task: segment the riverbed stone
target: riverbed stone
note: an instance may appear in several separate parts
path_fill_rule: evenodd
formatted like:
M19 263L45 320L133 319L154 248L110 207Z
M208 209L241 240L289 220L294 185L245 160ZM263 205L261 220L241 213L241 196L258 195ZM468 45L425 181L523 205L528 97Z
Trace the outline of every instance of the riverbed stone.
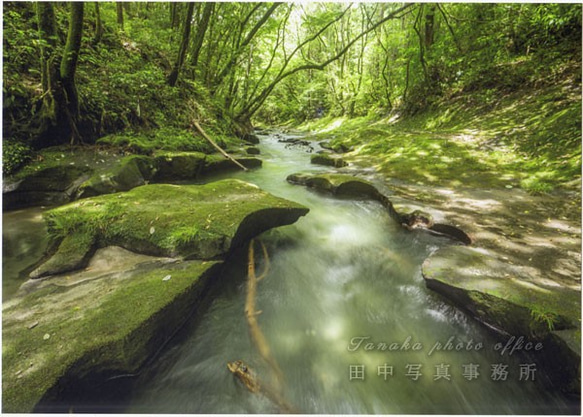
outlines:
M57 249L55 255L33 272L30 276L36 278L82 267L93 250L98 247L117 245L136 252L157 256L168 256L195 259L223 258L232 248L270 228L292 223L307 213L308 209L296 203L272 196L253 185L237 180L229 179L201 185L185 185L155 184L138 187L124 193L117 193L80 200L51 210L45 213L49 234Z
M69 201L82 181L86 180L91 174L92 170L86 166L68 165L59 165L47 167L15 179L9 179L4 183L3 204L5 209L13 209L38 205L47 205L63 203Z
M466 294L468 298L462 307L477 315L480 320L509 333L536 334L544 335L550 331L580 327L579 319L581 312L580 300L581 292L568 286L558 287L555 282L546 281L530 276L528 270L492 255L487 249L456 246L451 246L439 250L426 260L423 266L423 274L428 287L432 288L446 296L456 297L457 293ZM516 314L518 310L525 310L524 320L518 319L521 315ZM503 314L507 309L514 310L514 314Z
M154 157L154 162L155 170L153 177L153 182L161 182L171 180L185 180L198 178L202 172L204 168L207 155L200 152L158 152Z
M337 196L367 197L372 199L376 199L379 192L372 184L365 180L350 175L326 173L322 174L312 174L296 173L288 176L287 181L294 184L303 185L320 191L329 192Z
M129 190L138 186L143 185L152 178L152 175L155 170L154 161L149 157L138 155L131 155L123 158L117 165L106 171L94 174L90 179L81 184L77 193L77 198L83 198Z
M255 147L247 147L245 150L247 154L252 155L257 155L261 153L259 148Z
M344 167L349 164L339 157L333 157L327 154L323 153L319 153L311 156L310 160L312 164L331 166L338 168Z
M259 137L256 135L252 133L247 133L242 136L242 140L243 140L251 144L259 144L260 142Z
M162 263L156 259L147 264L128 265L127 261L115 268L115 261L108 262L108 271L93 277L76 278L77 274L63 275L44 282L43 286L22 293L3 305L3 379L3 398L2 411L9 413L29 413L58 396L62 387L75 385L75 381L97 376L135 373L186 321L206 290L211 277L221 263L216 261L193 261Z
M546 341L552 349L563 352L560 356L554 355L557 363L553 365L572 369L568 375L564 373L565 386L573 386L573 381L578 379L581 356L580 330L581 304L581 292L578 288L567 285L560 285L556 282L533 275L528 268L510 263L486 249L461 246L451 246L440 249L427 259L422 266L422 271L427 287L439 293L488 327L506 336L522 336L536 340Z
M211 155L208 155L206 159L203 174L212 174L220 172L225 172L241 170L241 168L230 160L219 154L215 154ZM260 168L263 162L259 159L254 157L242 157L238 156L234 158L242 165L249 169Z

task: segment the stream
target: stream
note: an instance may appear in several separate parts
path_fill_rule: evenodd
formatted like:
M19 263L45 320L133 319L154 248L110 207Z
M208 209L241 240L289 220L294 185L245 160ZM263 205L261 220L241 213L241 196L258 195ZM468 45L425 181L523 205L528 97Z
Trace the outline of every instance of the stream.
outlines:
M224 175L253 183L278 196L299 202L310 208L310 212L293 225L265 233L260 238L267 246L270 259L269 273L258 285L257 296L258 322L284 375L283 396L298 412L336 414L457 414L533 414L566 412L566 404L560 395L547 391L535 382L544 378L531 369L520 378L521 365L536 363L536 357L502 354L493 348L506 339L495 337L426 288L421 273L421 263L434 251L453 242L418 231L409 232L397 225L378 202L339 199L286 183L285 178L294 172L321 172L333 169L309 164L310 154L299 148L280 143L275 136L260 136L263 167L255 171ZM242 249L231 261L222 278L224 282L207 311L185 333L183 340L165 353L141 378L132 396L128 412L147 413L278 413L278 407L264 396L252 393L226 369L227 362L240 359L256 371L262 383L269 385L272 376L251 341L244 311L246 289L247 251ZM392 350L365 350L366 342L385 343ZM499 364L508 374L504 381L504 371L492 378L491 367Z
M266 245L270 264L267 276L258 283L257 295L258 323L284 376L282 395L298 412L306 414L549 414L570 413L569 402L559 393L543 386L544 373L536 369L538 354L502 351L507 339L494 335L426 288L421 273L421 264L430 254L453 241L418 231L408 231L396 224L378 202L340 199L286 183L286 176L296 172L326 172L334 169L310 164L310 154L298 147L287 147L274 136L262 135L260 145L263 167L257 170L214 176L211 180L233 177L255 184L275 195L302 203L311 211L295 224L266 232L258 238ZM130 413L211 413L216 414L279 413L278 405L263 395L252 393L227 370L227 362L241 359L256 372L262 384L269 386L273 381L271 372L252 343L244 312L246 295L247 249L243 248L231 256L205 311L181 331L179 336L134 382L123 411ZM4 214L4 275L17 276L17 270L44 249L39 208ZM32 255L17 245L7 254L7 242L15 241L19 229L34 231L23 244ZM257 274L265 267L261 250L256 246ZM6 270L12 259L21 259L21 263ZM15 284L4 284L5 290L11 292Z

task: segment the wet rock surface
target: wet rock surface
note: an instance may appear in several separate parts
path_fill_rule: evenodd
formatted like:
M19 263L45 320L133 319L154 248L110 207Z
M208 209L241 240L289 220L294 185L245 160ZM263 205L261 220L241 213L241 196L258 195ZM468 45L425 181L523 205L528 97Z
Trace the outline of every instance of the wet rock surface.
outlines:
M312 155L311 159L311 163L314 164L329 166L340 168L344 167L349 164L343 159L339 157L334 157L329 155L325 153L319 153Z
M77 199L130 190L144 184L182 181L187 180L197 180L206 175L241 169L222 155L214 154L209 155L199 152L177 152L159 151L152 156L130 155L121 157L104 153L91 155L85 150L63 155L61 161L57 160L53 163L63 164L62 160L71 160L70 164L42 167L35 171L20 173L18 177L8 179L4 184L3 197L4 210L44 205L63 204ZM235 157L237 161L249 169L261 167L262 160L248 155Z
M167 184L144 185L125 192L88 198L45 212L54 254L31 274L35 279L28 282L8 301L3 304L3 412L32 412L39 403L45 404L58 397L61 386L92 375L113 375L136 372L174 333L184 322L208 289L208 283L230 251L270 228L290 224L308 212L307 208L265 192L255 186L233 178L201 185L184 186Z
M336 174L332 173L318 174L295 173L288 176L287 181L293 184L302 185L323 192L327 192L340 197L373 199L380 202L386 209L391 218L403 226L410 230L418 228L432 233L449 237L464 244L471 244L472 240L463 230L451 225L439 223L434 223L431 215L420 210L415 210L407 214L404 208L400 208L396 209L389 197L383 193L374 185L369 181L347 174Z

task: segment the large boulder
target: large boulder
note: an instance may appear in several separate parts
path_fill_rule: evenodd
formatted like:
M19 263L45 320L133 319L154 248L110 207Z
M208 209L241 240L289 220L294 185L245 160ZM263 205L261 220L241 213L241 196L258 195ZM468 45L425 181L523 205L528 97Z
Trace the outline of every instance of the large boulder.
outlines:
M44 168L17 179L6 181L3 186L3 203L4 209L14 209L31 206L61 204L70 201L80 184L90 177L92 170L86 166L68 165L58 165Z
M152 159L146 156L132 155L124 158L110 169L103 172L96 173L86 181L82 183L77 192L77 198L83 198L129 190L138 186L143 185L150 180L155 169Z
M253 185L237 180L229 179L203 185L183 186L165 184L147 185L135 188L129 192L112 194L82 200L48 211L45 215L56 252L50 259L31 273L31 277L36 278L77 269L84 266L95 248L113 245L117 245L136 252L152 255L200 259L222 258L237 244L270 228L292 223L309 210L298 204L272 196Z
M154 158L154 162L155 170L153 174L153 182L195 179L200 176L205 166L207 155L199 152L158 152Z
M215 154L213 155L208 155L204 167L203 174L211 174L221 172L225 172L241 170L241 168L230 160L219 154ZM257 168L261 167L262 163L260 159L253 157L236 157L237 162L249 169Z
M317 164L321 165L332 166L338 168L344 167L349 164L339 157L333 157L327 154L323 153L319 153L311 156L311 164Z

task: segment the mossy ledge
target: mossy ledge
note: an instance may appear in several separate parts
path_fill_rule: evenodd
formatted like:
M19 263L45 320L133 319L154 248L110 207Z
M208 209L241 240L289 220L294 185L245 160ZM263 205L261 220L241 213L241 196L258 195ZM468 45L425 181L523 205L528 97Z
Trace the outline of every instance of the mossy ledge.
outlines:
M201 185L173 185L167 184L145 185L124 193L111 194L81 200L46 212L45 217L53 246L58 248L52 258L31 273L32 278L66 272L84 266L90 252L98 247L116 245L135 252L156 256L167 256L188 259L222 259L235 246L270 228L292 223L307 213L308 209L296 203L272 196L253 185L233 178Z
M115 274L69 286L49 285L21 297L3 309L3 413L31 413L38 403L58 396L59 387L67 380L84 378L89 374L120 374L136 372L175 332L198 304L210 278L218 269L220 262L189 261L145 272L138 270L129 271L121 275Z
M578 393L580 384L580 373L581 351L580 339L581 293L580 289L533 277L524 267L510 264L493 256L486 249L454 246L440 249L427 259L422 266L422 271L427 287L437 292L492 330L507 337L524 337L531 340L544 342L545 350L537 359L547 366L552 382L568 393Z
M131 190L136 187L150 183L164 183L187 180L198 180L206 175L241 169L236 165L220 154L206 154L199 152L187 152L159 151L150 156L142 155L130 155L117 159L111 155L106 156L101 154L90 155L87 150L77 151L72 153L48 151L47 158L54 158L57 153L60 158L50 163L43 162L34 167L28 167L14 177L6 179L3 189L3 207L7 210L40 205L63 204L77 199ZM249 169L261 167L262 160L246 155L235 155L236 160Z
M395 208L389 198L378 190L374 185L363 179L351 175L330 173L318 174L295 173L288 176L287 181L293 184L299 185L303 185L321 192L330 193L336 196L342 197L372 199L380 202L387 210L391 218L400 224L407 228L419 228L434 234L443 235L449 237L466 245L472 244L472 239L463 230L451 225L430 222L421 222L416 220L421 212L415 211L411 213L399 213Z

